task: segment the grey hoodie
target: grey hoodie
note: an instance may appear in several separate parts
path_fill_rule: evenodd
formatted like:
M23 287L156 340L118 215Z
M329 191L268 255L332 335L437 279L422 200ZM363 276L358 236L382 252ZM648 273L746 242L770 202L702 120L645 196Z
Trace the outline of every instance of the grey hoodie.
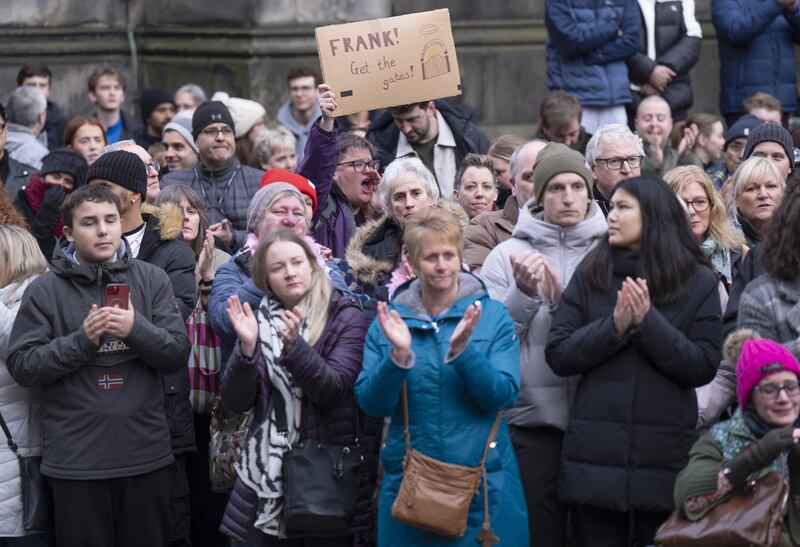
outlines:
M24 386L40 386L43 434L42 473L56 478L86 480L116 478L144 474L167 466L173 459L164 404L164 388L160 375L185 367L191 346L166 273L157 267L131 258L123 241L118 259L111 263L78 265L73 258L74 248L62 238L54 253L52 269L35 280L25 292L12 332L7 367L15 381ZM81 326L92 304L105 305L105 286L111 282L128 284L135 313L134 323L130 335L122 340L104 334L98 347L89 340Z
M520 364L522 382L519 399L506 413L510 424L525 427L554 427L564 431L568 421L571 396L577 384L578 377L562 378L555 375L545 361L545 348L551 323L551 304L542 296L531 298L518 288L514 280L509 255L521 256L526 251L537 251L543 255L560 279L565 288L578 265L589 251L607 235L607 227L605 217L599 207L592 201L586 219L571 227L563 227L545 222L541 214L534 216L531 211L533 199L520 209L519 218L511 238L494 248L485 260L480 275L487 287L491 297L504 303L515 324L521 345Z
M304 157L305 148L312 128L315 122L321 115L320 106L316 104L314 113L306 124L302 125L296 120L292 114L293 108L291 101L287 101L279 110L276 117L277 122L293 133L297 140L296 150L298 167L300 166Z

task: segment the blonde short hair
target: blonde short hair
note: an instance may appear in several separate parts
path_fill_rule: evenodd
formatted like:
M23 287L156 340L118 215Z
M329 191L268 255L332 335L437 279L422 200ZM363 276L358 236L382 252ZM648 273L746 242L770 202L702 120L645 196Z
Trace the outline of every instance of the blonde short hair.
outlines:
M706 237L710 237L721 247L732 249L739 249L747 242L738 234L733 229L727 219L725 202L714 186L712 181L703 169L696 165L677 167L667 172L664 176L664 180L680 198L681 193L692 183L697 183L702 187L709 202L709 225Z
M732 184L733 188L734 202L738 202L744 190L745 186L751 182L771 178L775 179L783 191L785 188L785 181L783 176L777 167L771 160L761 157L750 157L741 164L737 169L733 177Z
M22 281L32 276L41 274L47 270L48 262L41 251L35 238L25 229L11 225L0 225L0 276L0 281L3 287L11 283Z
M463 228L458 218L446 209L432 207L415 213L405 224L403 234L403 241L408 255L413 265L416 265L423 250L422 241L426 236L435 236L447 243L454 245L458 250L459 257L462 257L463 241Z
M284 150L288 150L295 151L297 140L293 134L284 128L280 127L273 129L267 129L259 133L255 141L253 146L258 159L261 163L267 165L273 156Z

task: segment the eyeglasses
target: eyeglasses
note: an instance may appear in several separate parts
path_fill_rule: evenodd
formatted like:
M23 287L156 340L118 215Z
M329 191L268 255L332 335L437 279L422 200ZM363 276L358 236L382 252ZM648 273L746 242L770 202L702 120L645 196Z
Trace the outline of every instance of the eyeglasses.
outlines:
M623 158L619 157L609 158L596 158L594 162L604 162L609 170L620 170L624 162L628 163L629 167L634 168L638 167L641 163L643 156L632 156Z
M356 173L363 173L370 169L377 171L380 167L380 162L376 160L371 162L366 162L362 160L355 160L353 161L338 162L337 165L351 165L353 169Z
M692 207L697 213L702 212L708 209L710 204L709 200L701 198L699 199L695 199L691 201L685 201L687 207Z
M781 384L775 383L768 383L755 386L753 391L757 391L766 399L776 399L781 390L785 391L786 395L789 397L793 397L800 393L800 384L795 380L787 380Z
M146 169L150 169L156 173L157 174L160 172L161 166L157 160L153 159L148 163L145 164Z
M224 137L228 137L233 135L233 130L228 125L218 128L209 127L202 130L201 133L203 135L210 138L215 138L221 133Z

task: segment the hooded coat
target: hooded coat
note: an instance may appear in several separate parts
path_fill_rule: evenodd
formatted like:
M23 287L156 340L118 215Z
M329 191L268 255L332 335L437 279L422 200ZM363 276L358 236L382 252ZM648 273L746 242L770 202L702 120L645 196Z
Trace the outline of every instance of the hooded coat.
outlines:
M552 304L542 297L532 298L519 289L515 283L509 255L520 256L528 250L541 253L557 275L562 285L566 285L583 258L607 233L606 220L598 206L592 201L586 218L573 226L563 227L544 221L541 214L534 216L531 211L532 201L529 206L522 209L512 237L495 248L485 260L480 276L493 299L503 302L515 324L521 344L520 366L521 372L520 397L506 414L510 425L525 427L555 427L562 431L566 429L569 415L569 406L579 377L559 377L550 369L545 359L545 346L552 319Z
M196 282L195 273L196 261L191 247L183 242L181 234L183 215L179 207L172 203L165 203L158 207L144 206L142 215L146 226L137 259L161 268L169 277L176 300L184 321L191 313L196 301ZM189 399L189 384L188 369L184 367L176 372L163 375L163 389L173 449L176 455L195 451L192 408Z
M674 509L672 493L676 475L687 465L689 450L696 439L697 405L694 389L711 381L720 362L721 316L717 278L710 268L698 264L686 284L686 295L667 303L652 304L643 322L620 337L616 335L612 317L617 292L627 276L640 276L639 253L614 247L612 284L607 291L590 286L582 271L573 276L556 309L545 352L546 361L558 376L582 375L574 398L564 439L559 493L564 502L615 511L641 510L651 512L666 512Z
M43 474L57 478L82 480L105 479L139 475L167 467L173 460L164 402L162 376L186 367L190 346L185 326L175 303L169 278L161 269L131 257L126 242L122 241L116 260L108 263L79 265L73 259L74 247L63 238L56 249L50 270L31 283L24 295L12 332L7 367L11 376L22 386L39 386L42 392L43 458L41 468ZM82 325L92 305L104 306L107 283L128 284L135 317L132 330L124 340L103 334L100 346L93 344L85 334Z
M419 280L413 280L400 287L390 306L405 322L412 334L413 367L405 368L394 363L390 356L393 348L376 319L367 334L363 368L356 381L355 392L358 403L369 415L390 417L391 421L381 455L384 471L378 506L378 543L379 547L422 545L474 546L483 520L484 504L483 488L479 488L470 506L467 531L462 538L447 539L398 522L391 517L391 507L396 497L403 474L403 460L406 448L403 435L404 421L400 399L402 383L407 382L411 446L427 455L446 462L476 467L479 463L497 412L509 407L517 397L519 388L519 345L512 322L502 304L490 299L483 284L471 274L461 273L458 280L459 292L451 308L433 319L422 304ZM528 545L527 513L515 454L511 443L508 425L504 420L485 461L489 490L489 509L492 528L503 543L523 547ZM482 314L466 348L448 363L444 357L449 352L449 340L469 305L478 300L482 303Z

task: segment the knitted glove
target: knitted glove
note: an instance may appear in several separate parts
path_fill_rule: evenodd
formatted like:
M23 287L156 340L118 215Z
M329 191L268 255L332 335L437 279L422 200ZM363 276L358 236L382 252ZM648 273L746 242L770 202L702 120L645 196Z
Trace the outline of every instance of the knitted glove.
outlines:
M753 444L726 464L723 464L723 471L726 477L737 490L743 488L749 475L767 466L778 457L783 450L792 447L794 443L793 436L793 427L773 429L760 440Z

